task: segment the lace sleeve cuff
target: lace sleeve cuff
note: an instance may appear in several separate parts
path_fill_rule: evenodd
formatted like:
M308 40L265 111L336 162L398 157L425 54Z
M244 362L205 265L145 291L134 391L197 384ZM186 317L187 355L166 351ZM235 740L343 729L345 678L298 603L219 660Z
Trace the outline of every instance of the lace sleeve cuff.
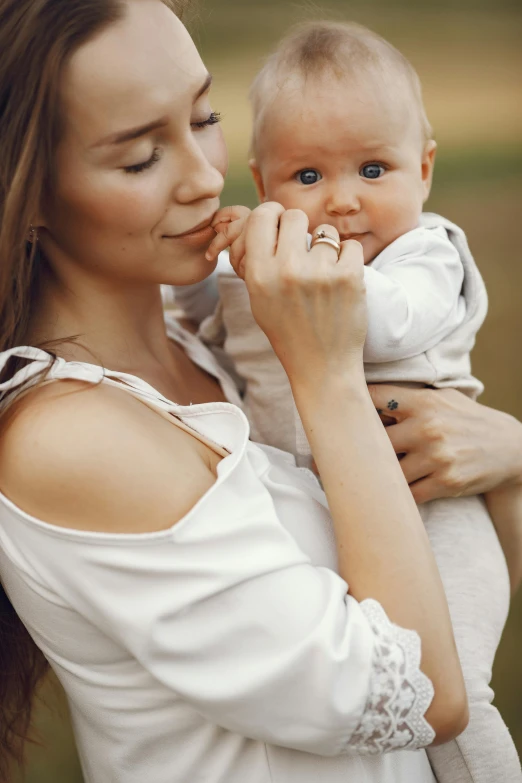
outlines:
M368 599L360 604L375 636L375 644L369 693L361 720L346 746L346 752L364 755L383 753L398 749L416 749L428 746L435 737L435 732L423 717L434 696L432 682L420 671L421 643L418 634L414 631L404 629L390 622L381 605L374 600Z

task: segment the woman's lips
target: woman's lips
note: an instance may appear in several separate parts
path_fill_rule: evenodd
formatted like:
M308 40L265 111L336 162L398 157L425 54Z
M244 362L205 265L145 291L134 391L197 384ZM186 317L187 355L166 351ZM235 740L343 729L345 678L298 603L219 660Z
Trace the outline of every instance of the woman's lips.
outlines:
M216 231L212 227L209 221L201 227L197 227L193 230L180 235L166 236L164 238L180 243L197 247L203 246L209 244L216 235Z

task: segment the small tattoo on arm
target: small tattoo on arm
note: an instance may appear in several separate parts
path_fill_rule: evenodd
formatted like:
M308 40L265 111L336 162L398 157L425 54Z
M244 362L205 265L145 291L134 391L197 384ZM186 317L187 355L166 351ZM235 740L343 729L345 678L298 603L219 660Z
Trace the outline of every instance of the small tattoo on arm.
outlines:
M399 403L393 399L388 402L387 408L392 411L396 410L399 406Z

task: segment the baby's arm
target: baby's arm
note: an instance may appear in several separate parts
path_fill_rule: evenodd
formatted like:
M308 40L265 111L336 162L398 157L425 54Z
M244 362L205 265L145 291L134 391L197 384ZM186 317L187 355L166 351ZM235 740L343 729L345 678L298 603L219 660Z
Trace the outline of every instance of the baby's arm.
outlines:
M433 347L458 326L462 315L458 306L464 275L463 267L458 253L445 234L431 230L419 228L397 240L377 258L375 266L365 266L365 277L368 307L368 333L364 351L365 362L377 363L404 359L420 354Z

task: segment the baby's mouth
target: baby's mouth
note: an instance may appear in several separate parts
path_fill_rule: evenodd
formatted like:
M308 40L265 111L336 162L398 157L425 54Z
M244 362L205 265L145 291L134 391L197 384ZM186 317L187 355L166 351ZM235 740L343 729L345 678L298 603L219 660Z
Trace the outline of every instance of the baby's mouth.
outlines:
M340 234L340 237L341 241L352 240L361 241L362 237L366 236L369 232L364 232L360 233L350 233Z

